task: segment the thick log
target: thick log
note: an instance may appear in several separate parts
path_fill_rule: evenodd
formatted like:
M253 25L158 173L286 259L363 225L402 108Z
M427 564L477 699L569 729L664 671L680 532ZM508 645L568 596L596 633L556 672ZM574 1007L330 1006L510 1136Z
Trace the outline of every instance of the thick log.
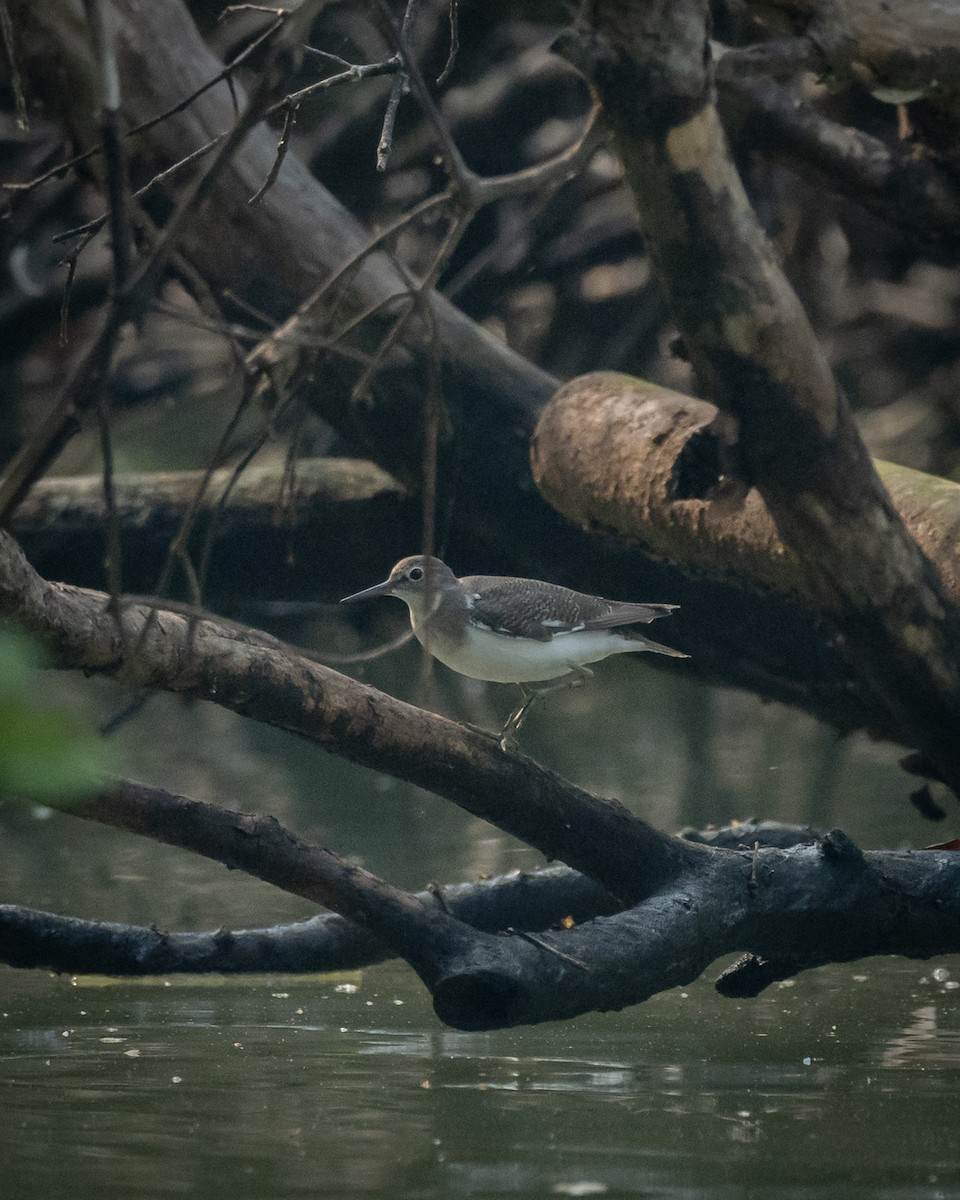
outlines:
M654 555L669 556L674 563L720 576L727 572L815 607L818 596L809 588L804 562L780 536L758 490L722 478L723 444L717 428L717 407L633 377L603 372L579 377L559 390L542 412L531 445L534 479L552 505L583 528L612 530L626 538L639 540ZM877 468L905 525L937 568L951 602L960 607L960 485L894 464L875 462Z

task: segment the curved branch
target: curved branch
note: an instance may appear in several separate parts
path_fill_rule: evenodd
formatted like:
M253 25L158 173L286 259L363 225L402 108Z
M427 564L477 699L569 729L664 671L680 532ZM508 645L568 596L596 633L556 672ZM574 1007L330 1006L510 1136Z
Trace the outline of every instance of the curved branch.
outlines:
M474 930L434 903L403 892L284 831L273 819L235 813L128 782L78 805L76 813L142 833L242 868L299 895L333 904L368 926L411 965L431 991L437 1016L457 1028L482 1029L568 1018L588 1011L618 1009L695 978L717 957L742 949L752 956L720 979L724 994L754 994L771 981L816 965L893 952L917 959L960 951L960 855L942 851L863 853L838 831L789 849L702 850L657 892L632 908L546 933L499 936Z
M394 956L376 934L332 912L293 923L258 929L170 932L144 926L80 919L6 903L0 906L0 960L10 966L64 972L132 976L184 973L317 973L363 968ZM517 871L471 883L450 884L414 894L423 904L437 903L445 912L479 930L541 931L562 922L576 924L618 911L617 901L595 882L561 864L529 872ZM811 828L766 821L750 821L707 831L685 830L680 836L703 844L741 850L758 845L782 848L817 841L823 834ZM88 812L71 803L62 810L70 815L98 820L106 814L103 807ZM168 794L151 789L151 802L165 804Z
M589 875L627 903L645 895L707 852L656 830L615 802L592 796L522 756L502 752L497 737L455 723L395 699L321 665L263 643L258 633L248 641L208 620L193 623L176 614L128 604L117 618L108 611L104 594L48 583L37 576L10 535L0 533L0 613L45 640L58 667L135 680L142 686L207 699L246 716L299 735L332 752L429 789L541 850L550 859L558 858Z

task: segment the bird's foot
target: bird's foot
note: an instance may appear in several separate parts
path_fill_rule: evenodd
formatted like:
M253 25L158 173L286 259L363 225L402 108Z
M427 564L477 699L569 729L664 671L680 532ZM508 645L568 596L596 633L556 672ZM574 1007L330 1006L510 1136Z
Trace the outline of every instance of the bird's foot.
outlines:
M518 734L521 726L531 708L545 697L553 693L582 686L593 677L593 673L588 667L579 666L571 668L571 674L545 688L530 690L520 685L524 698L523 703L509 716L500 733L499 741L501 748L505 752L515 751L518 747Z
M510 730L505 726L501 732L499 738L499 744L500 748L503 752L508 754L515 753L519 750L519 738L514 730Z
M559 684L555 685L555 690L561 690L567 688L571 689L580 687L586 684L594 676L594 672L589 668L585 666L574 667L572 675L565 678Z
M521 686L521 690L524 696L523 703L509 716L500 733L499 741L501 748L505 752L514 752L518 747L519 743L518 738L519 730L531 707L542 698L543 692L537 691L529 692Z

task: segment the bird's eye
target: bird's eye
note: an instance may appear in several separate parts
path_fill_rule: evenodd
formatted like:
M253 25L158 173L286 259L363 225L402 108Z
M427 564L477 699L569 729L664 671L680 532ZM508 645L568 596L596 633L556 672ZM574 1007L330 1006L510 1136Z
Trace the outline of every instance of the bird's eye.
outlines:
M411 581L418 582L423 578L424 572L422 568L418 567L414 567L408 572L408 577Z

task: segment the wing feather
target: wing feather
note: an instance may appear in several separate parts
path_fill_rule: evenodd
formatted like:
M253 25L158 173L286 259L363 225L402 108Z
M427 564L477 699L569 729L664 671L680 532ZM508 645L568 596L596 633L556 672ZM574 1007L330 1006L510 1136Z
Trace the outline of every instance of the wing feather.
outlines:
M604 630L637 623L647 623L670 614L679 606L669 604L638 604L617 602L587 595L553 584L516 578L472 576L460 580L468 594L469 620L482 627L508 636L525 637L545 642L557 636L582 630Z

